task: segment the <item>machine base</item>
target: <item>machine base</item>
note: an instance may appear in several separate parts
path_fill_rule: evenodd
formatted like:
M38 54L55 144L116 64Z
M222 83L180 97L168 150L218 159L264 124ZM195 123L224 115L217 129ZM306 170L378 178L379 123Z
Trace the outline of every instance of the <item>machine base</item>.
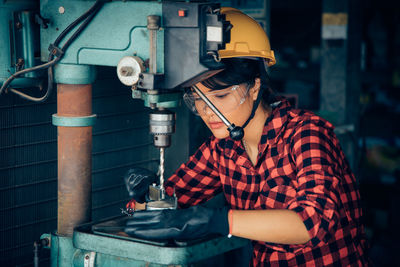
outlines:
M248 246L249 240L234 237L230 238L224 237L217 237L205 240L197 240L188 242L168 241L157 242L132 238L122 231L127 218L125 216L98 223L92 223L83 225L76 228L72 237L63 237L54 233L42 235L42 238L47 238L51 241L49 247L51 250L51 266L161 266L176 265L187 266L193 264L238 248Z

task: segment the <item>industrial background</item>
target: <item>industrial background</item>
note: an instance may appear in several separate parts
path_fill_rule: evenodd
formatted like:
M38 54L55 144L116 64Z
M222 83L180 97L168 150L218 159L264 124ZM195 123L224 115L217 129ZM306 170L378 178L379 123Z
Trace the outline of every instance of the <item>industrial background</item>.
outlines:
M400 8L400 1L378 0L256 0L226 0L217 2L225 6L237 7L257 19L269 34L272 48L277 56L277 64L269 69L273 87L277 92L288 97L298 107L312 110L333 123L344 150L359 181L370 248L370 255L376 266L395 266L400 236L400 214L398 206L400 202ZM46 102L38 104L24 100L13 94L2 94L0 98L0 266L33 266L33 244L44 233L49 233L57 229L57 127L52 125L52 114L57 113L56 96L54 92ZM159 161L158 152L152 144L152 137L149 133L148 108L144 107L143 101L132 99L130 88L121 84L117 77L115 67L97 67L97 80L93 84L92 108L98 119L93 129L92 168L92 221L118 216L129 199L123 180L124 173L132 166L156 169ZM166 177L191 155L209 133L202 125L200 121L181 106L175 109L177 116L176 132L172 137L172 145L166 152ZM0 0L0 54L0 77L2 81L9 76L9 64L3 61L4 51L10 52L9 27L17 20L10 20L7 14L12 10L29 10L40 13L40 0ZM40 266L50 266L49 251L41 251ZM342 19L335 20L330 17L332 13L343 14ZM33 30L38 38L39 25L34 24ZM39 64L40 52L37 48L34 56Z

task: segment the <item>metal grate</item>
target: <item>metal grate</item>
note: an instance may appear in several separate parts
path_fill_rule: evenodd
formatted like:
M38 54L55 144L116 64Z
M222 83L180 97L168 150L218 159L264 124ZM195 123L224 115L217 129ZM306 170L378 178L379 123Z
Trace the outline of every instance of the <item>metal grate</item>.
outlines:
M0 98L0 235L0 266L32 266L32 243L39 238L42 233L50 232L56 229L57 213L57 128L51 125L51 114L56 113L55 93L50 100L42 104L34 104L26 102L10 95L5 95ZM152 138L148 133L148 112L141 101L132 100L129 89L120 85L115 77L113 68L100 68L98 72L98 79L93 87L93 112L99 116L93 131L93 169L92 220L118 215L128 198L122 178L125 172L132 166L138 166L154 169L158 166L158 158L152 145ZM48 266L48 255L42 258L41 266Z

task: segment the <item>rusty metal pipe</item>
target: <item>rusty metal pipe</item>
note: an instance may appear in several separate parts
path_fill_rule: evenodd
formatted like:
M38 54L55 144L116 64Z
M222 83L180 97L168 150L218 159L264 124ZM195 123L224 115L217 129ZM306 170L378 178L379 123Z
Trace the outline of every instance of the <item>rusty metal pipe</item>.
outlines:
M68 127L58 126L58 222L57 231L59 235L66 236L72 236L74 227L80 224L91 220L91 162L92 140L92 127ZM57 84L57 116L74 117L88 116L92 114L92 106L91 102L92 96L92 88L91 84L76 85L77 84Z

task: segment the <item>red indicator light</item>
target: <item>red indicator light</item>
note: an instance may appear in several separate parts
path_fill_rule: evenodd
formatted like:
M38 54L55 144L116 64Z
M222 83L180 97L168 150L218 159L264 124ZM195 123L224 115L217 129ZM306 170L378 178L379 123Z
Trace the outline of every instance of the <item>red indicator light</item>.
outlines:
M182 9L178 11L178 16L181 17L186 17L187 13L187 11Z

